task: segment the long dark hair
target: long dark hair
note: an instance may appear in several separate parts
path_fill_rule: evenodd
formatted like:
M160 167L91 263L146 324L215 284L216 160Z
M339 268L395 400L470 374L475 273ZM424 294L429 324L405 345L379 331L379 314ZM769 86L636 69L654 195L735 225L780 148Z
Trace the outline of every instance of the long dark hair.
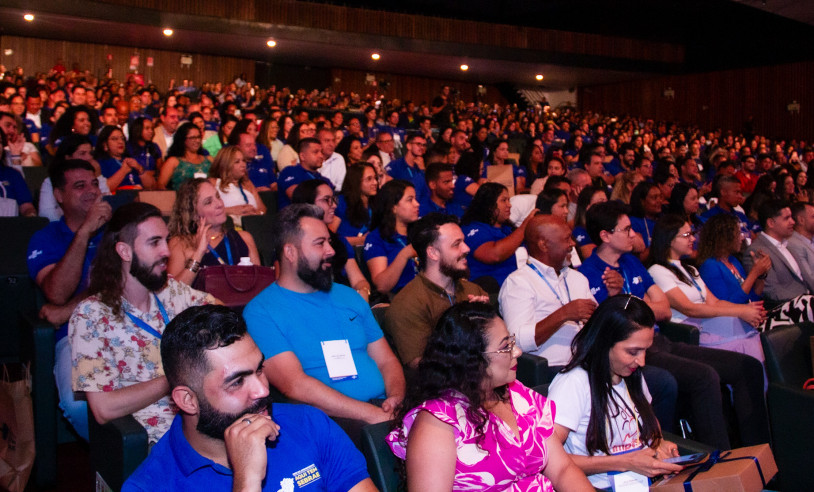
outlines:
M680 280L688 285L693 285L692 280L671 262L669 256L671 243L676 237L679 231L688 220L684 217L673 214L666 214L656 221L650 247L649 265L660 265L668 269ZM686 260L682 258L679 262L689 274L694 278L698 278L698 273L694 266Z
M657 185L652 182L646 181L642 181L633 188L630 198L630 215L639 218L645 218L646 212L645 212L643 203L651 189Z
M482 437L484 427L488 420L488 414L482 405L489 395L484 393L482 386L484 380L488 379L487 370L490 361L484 353L488 342L486 335L487 328L499 315L496 309L487 303L477 302L465 302L456 304L445 311L429 336L421 359L416 370L409 379L405 398L397 409L395 422L400 425L406 414L426 401L446 397L450 390L460 393L467 399L469 404L465 411L467 420L474 425L475 433ZM507 397L507 385L493 389L495 394L501 401Z
M597 186L588 186L581 191L577 199L577 206L575 218L575 226L581 226L585 227L586 223L586 214L593 196L600 192L604 194L607 200L608 196L607 190L605 188Z
M459 160L455 165L455 174L460 178L462 175L471 178L476 184L480 178L480 166L483 159L483 154L476 152L466 152L460 156Z
M188 133L193 130L197 131L201 133L199 128L190 122L188 122L181 125L177 130L173 138L173 142L167 151L167 157L183 158L186 150L185 143ZM198 150L198 155L203 155L203 148L202 145Z
M99 160L110 158L109 148L105 148L109 139L114 132L117 131L121 132L124 137L124 134L118 126L107 125L102 128L97 139L97 143L93 153L94 159ZM123 157L129 156L129 150L126 144Z
M655 323L655 316L649 306L639 298L629 295L619 295L608 298L600 304L586 324L573 339L571 345L572 359L562 372L567 372L578 367L586 371L589 379L591 398L591 410L586 436L586 447L590 455L600 452L610 455L609 444L613 439L613 429L607 426L608 419L622 411L618 402L610 397L613 390L609 353L614 345L629 338L633 332L643 329L652 329ZM641 367L628 376L624 378L630 397L641 418L640 440L649 447L654 447L662 437L657 419L643 392Z
M396 230L396 218L393 212L393 209L403 197L408 188L414 188L413 184L408 181L396 179L388 182L378 191L378 197L374 205L373 214L372 229L378 228L382 238L390 242Z
M361 227L369 222L370 216L367 210L373 206L374 197L369 197L368 208L365 207L361 197L362 193L361 188L364 173L366 169L371 169L376 177L376 170L373 165L367 162L360 162L348 167L342 190L343 195L347 204L347 219L349 223L355 227Z
M499 183L487 182L480 186L475 194L469 207L464 214L461 221L464 226L472 222L481 222L491 225L495 222L497 207L497 201L501 193L507 190L505 186Z

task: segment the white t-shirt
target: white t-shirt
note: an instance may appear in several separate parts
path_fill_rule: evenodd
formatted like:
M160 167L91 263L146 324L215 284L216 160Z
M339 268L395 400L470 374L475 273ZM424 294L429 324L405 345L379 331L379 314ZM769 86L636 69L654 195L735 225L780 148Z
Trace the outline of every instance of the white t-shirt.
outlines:
M571 268L563 268L558 276L553 268L532 258L527 259L545 276L552 288L549 287L527 263L507 277L500 290L499 297L500 311L509 331L516 336L518 344L522 351L545 357L550 366L562 366L567 364L571 357L570 345L579 328L576 323L568 322L562 325L548 340L538 347L535 341L536 324L571 300L582 299L596 300L591 293L588 279L581 273Z
M548 398L554 401L557 409L555 423L567 428L571 431L564 444L565 451L570 454L585 456L589 456L586 444L586 437L591 411L591 395L588 374L583 368L576 368L566 373L560 373L554 379L549 388ZM640 416L631 399L624 380L618 384L613 386L609 403L609 423L607 436L610 440L609 451L614 455L642 448L638 423ZM587 477L596 488L607 488L611 486L607 473L599 473ZM649 403L652 399L644 379L642 377L642 387L644 395ZM618 401L618 413L614 405ZM600 451L594 455L603 455ZM619 401L620 396L624 403ZM612 430L612 439L609 438Z
M239 206L249 204L256 208L257 206L257 202L253 194L248 190L244 188L242 194L236 183L231 183L226 187L226 191L221 190L221 181L219 177L216 181L216 187L224 204L225 207ZM242 223L241 216L231 215L233 222L237 225L242 227Z
M346 175L347 169L344 158L339 153L333 152L329 158L325 159L318 171L321 175L329 179L334 186L336 191L341 191L344 180Z
M686 275L691 280L690 284L683 282L672 272L662 265L653 265L647 270L653 278L655 283L662 291L667 292L675 288L679 288L690 301L697 304L704 303L708 295L708 291L704 281L699 277L692 277L676 259L670 262ZM672 322L681 322L689 317L684 314L672 308ZM694 279L695 284L691 283Z

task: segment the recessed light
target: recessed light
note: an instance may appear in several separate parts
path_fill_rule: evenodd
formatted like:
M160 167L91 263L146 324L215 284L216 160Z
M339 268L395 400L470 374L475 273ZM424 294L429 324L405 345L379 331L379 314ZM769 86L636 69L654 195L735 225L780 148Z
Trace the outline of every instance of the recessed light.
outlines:
M375 60L379 60L380 58L380 54L378 53L372 53L371 56L372 59Z
M542 74L538 74L535 76L536 80L541 81L545 78L544 77Z
M163 30L163 34L168 37L173 35L174 31L170 28L166 28Z
M276 44L277 44L275 40L268 40L266 44L267 44L268 47L272 47L272 48L276 46Z
M470 67L466 64L463 64L459 66L462 71L467 71L469 68Z
M34 15L29 13L30 14L26 14L23 16L26 21L30 22L34 20Z

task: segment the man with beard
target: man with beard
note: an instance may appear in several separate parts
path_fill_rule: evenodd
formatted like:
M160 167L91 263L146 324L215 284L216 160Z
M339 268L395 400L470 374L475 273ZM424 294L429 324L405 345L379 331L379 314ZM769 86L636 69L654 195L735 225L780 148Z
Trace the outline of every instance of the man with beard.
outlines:
M167 243L168 230L158 209L153 205L136 202L121 207L113 215L103 236L91 269L88 297L77 306L69 322L68 335L72 357L73 391L84 392L93 415L100 424L131 414L146 429L150 444L157 442L170 426L176 410L171 405L168 384L161 364L160 347L162 333L171 319L190 306L217 302L213 297L167 277L169 250Z
M401 361L411 367L416 367L424 350L428 336L445 310L455 303L475 300L488 302L488 294L478 285L468 281L469 271L467 264L467 254L470 250L464 240L464 235L458 224L457 218L451 215L434 212L428 214L413 224L410 233L410 242L416 250L421 270L393 299L386 315L386 329L393 338Z
M167 326L162 339L161 354L172 398L180 410L166 436L152 450L149 456L124 484L123 491L194 490L243 490L294 491L296 485L319 491L343 491L363 492L376 490L367 473L365 460L341 429L320 411L304 405L271 404L268 381L263 371L263 355L247 331L245 322L239 315L222 306L200 306L182 312Z
M425 177L430 193L424 197L419 201L420 205L419 215L423 216L431 212L435 212L454 215L460 218L464 212L464 208L457 204L452 202L455 189L455 179L453 166L449 164L434 162L427 166Z
M333 417L373 423L390 420L394 410L403 397L405 389L404 375L398 359L391 350L372 314L368 304L351 288L333 283L331 264L334 252L329 243L329 231L322 219L323 210L311 204L292 204L279 212L272 235L280 266L278 280L253 299L244 310L248 330L267 359L263 369L270 382L288 398L315 406ZM368 400L384 398L380 407Z

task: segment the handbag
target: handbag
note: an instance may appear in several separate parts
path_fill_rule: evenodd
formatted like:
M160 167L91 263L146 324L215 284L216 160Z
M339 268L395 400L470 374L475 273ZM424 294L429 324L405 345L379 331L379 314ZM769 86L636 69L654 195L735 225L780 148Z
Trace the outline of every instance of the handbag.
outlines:
M229 265L217 265L202 268L198 273L192 288L209 293L219 300L225 305L232 308L244 306L263 290L276 280L276 273L273 267Z
M0 489L12 492L23 492L26 487L35 459L34 421L31 394L31 377L29 365L23 365L23 375L19 380L11 381L7 367L4 363L2 379L0 383Z
M0 184L0 189L2 192L2 197L0 197L0 216L5 217L14 217L18 216L18 204L16 200L7 197L7 191L5 187L1 181Z

